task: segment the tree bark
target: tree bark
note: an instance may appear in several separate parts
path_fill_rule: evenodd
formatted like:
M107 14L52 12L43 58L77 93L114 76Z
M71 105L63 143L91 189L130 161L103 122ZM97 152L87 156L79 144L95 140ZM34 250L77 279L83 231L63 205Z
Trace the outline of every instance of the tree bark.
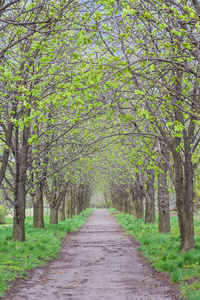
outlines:
M43 167L42 172L42 179L38 182L36 190L37 192L35 201L33 203L33 228L44 228L44 202L43 200L44 190L46 179L47 174L48 156L47 157L48 152L47 151L44 153L44 157L43 162L45 166ZM39 180L39 174L36 175L37 179ZM37 167L40 167L40 162L38 164L39 166ZM39 132L38 130L38 134L39 136Z
M194 236L193 213L193 199L194 195L193 188L193 175L194 177L191 158L191 153L189 147L185 147L185 162L184 166L185 180L184 182L183 170L180 152L176 150L179 144L178 138L175 138L173 155L174 161L175 179L176 201L177 210L179 223L179 227L181 236L181 249L187 251L195 247L194 240Z
M51 204L50 207L50 224L58 224L58 210L59 208L56 204L55 206Z
M77 213L75 212L76 206L75 191L74 189L73 189L72 188L71 197L71 215L73 216Z
M129 191L129 207L130 205L129 213L135 217L136 217L136 210L134 198L134 190L132 189L130 190Z
M7 167L9 157L11 142L12 135L13 129L13 124L14 123L10 122L9 123L6 130L5 128L5 139L6 137L5 145L8 146L4 148L2 159L2 163L0 171L0 185L1 185L4 178Z
M170 231L170 221L169 202L169 194L168 189L167 180L166 176L168 168L165 162L161 159L160 164L159 162L159 167L161 171L158 176L158 201L159 221L159 232L169 233ZM164 146L160 145L161 149L161 153L166 159L166 161L169 161L169 155L167 149L164 148Z
M68 190L67 196L66 207L66 214L67 218L71 218L72 216L72 210L71 195L71 187L69 192Z
M49 200L50 210L50 223L53 224L58 224L58 213L59 207L65 195L65 187L63 187L63 188L60 192L58 196L58 197L53 198L50 202Z
M13 240L17 240L21 242L24 242L25 240L25 212L26 194L23 182L21 182L19 177L17 176L16 175L15 184L16 186L14 204L14 208L13 227Z
M22 145L20 150L19 147L19 129L20 128L16 127L15 134L15 156L16 168L14 195L14 207L13 230L13 240L18 240L22 242L25 241L25 218L26 198L26 173L27 161L28 147L29 127L25 127L23 131L22 140Z
M52 180L52 186L51 191L49 188L47 183L45 187L46 196L48 200L50 208L50 223L53 224L58 224L58 213L59 207L62 201L65 196L68 183L64 182L58 182L58 179L54 177Z
M33 202L33 228L44 228L44 212L43 195L43 186L42 188L41 183L39 183L39 190L37 195L36 196L36 201Z
M143 200L143 196L142 192L141 192L137 190L135 190L135 200L136 214L136 218L140 219L144 217L144 209Z
M123 194L123 205L124 203L123 208L124 213L128 213L128 203L127 199L128 201L126 194Z
M149 169L148 171L147 169L147 176L148 176L146 189L145 194L146 201L145 212L145 223L155 223L155 191L154 186L155 172L153 169Z
M110 204L109 198L106 192L104 192L105 203L107 210L109 208Z
M64 196L59 208L59 221L65 221L65 196Z

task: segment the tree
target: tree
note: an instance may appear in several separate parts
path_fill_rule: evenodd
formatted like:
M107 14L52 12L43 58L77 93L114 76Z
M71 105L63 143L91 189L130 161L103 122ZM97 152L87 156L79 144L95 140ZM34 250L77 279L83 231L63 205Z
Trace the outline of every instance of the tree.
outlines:
M17 12L20 7L20 3L16 3L16 19L5 14L3 21L6 24L2 36L5 40L7 44L1 52L2 57L6 56L6 62L2 62L0 81L3 83L4 91L0 94L4 96L3 101L3 106L1 118L1 125L3 132L1 140L5 150L2 155L2 164L1 181L5 177L5 173L7 169L8 160L10 153L9 148L12 152L12 157L15 161L13 192L14 201L13 240L25 241L24 221L25 217L27 170L30 165L30 147L33 143L38 141L38 137L35 133L30 136L32 127L33 131L37 131L37 124L31 126L34 120L38 119L41 123L47 121L46 109L45 105L51 102L54 106L55 86L55 82L59 79L58 72L59 68L63 68L63 63L56 64L57 60L63 55L60 50L66 42L63 38L63 44L56 48L58 52L52 53L52 48L57 41L58 35L60 39L64 36L64 32L60 30L60 21L65 13L73 16L68 19L70 24L75 15L73 14L74 6L70 7L70 2L65 5L61 4L56 8L50 3L46 3L41 1L40 5L30 4L25 5L19 15ZM11 28L14 28L14 32L13 39L9 37ZM45 11L49 11L49 16L54 16L49 18ZM64 80L68 81L69 75L67 75ZM42 186L40 184L40 195ZM26 15L27 20L23 19Z
M118 99L123 86L129 87L131 82L133 94L128 100L137 118L145 118L149 120L158 139L163 141L172 154L174 165L176 199L181 237L181 248L187 251L194 247L193 208L193 181L195 165L193 164L192 157L199 143L198 134L198 126L199 118L197 112L199 108L198 76L198 59L199 55L198 38L199 24L198 20L199 6L197 2L188 1L186 5L175 1L165 1L155 6L147 1L136 1L128 4L123 2L117 3L111 3L103 8L100 14L97 32L99 39L105 46L103 50L105 63L109 69L109 78L113 78L111 84L106 78L113 90L113 92ZM140 127L140 134L144 133L145 128ZM107 15L109 19L102 18L103 14Z

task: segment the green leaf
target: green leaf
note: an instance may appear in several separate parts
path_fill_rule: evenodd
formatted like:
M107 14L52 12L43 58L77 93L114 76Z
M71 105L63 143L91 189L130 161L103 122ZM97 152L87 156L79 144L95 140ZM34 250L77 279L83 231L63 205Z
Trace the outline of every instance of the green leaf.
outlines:
M22 130L24 129L24 122L20 122L19 125L19 129Z

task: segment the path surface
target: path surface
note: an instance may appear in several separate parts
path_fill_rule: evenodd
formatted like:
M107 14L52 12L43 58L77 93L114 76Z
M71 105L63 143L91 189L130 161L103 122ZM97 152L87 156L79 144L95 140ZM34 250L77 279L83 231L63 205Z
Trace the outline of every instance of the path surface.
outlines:
M95 210L89 218L87 222L78 232L73 234L66 239L60 258L51 262L44 268L35 269L30 279L26 282L24 281L23 286L16 291L6 299L21 300L48 300L53 299L66 300L70 299L77 300L135 300L139 299L146 300L151 300L174 299L169 296L169 286L163 286L161 281L157 280L150 274L149 269L141 260L138 255L136 248L130 238L124 235L123 231L115 219L111 216L107 210Z

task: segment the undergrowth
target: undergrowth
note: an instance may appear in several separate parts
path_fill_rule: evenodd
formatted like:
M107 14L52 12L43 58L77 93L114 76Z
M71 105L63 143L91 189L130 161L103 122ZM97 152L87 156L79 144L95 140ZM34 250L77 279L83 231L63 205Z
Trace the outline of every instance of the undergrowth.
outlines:
M139 242L141 246L139 248L149 263L153 265L157 271L164 271L170 274L172 283L178 284L181 291L181 299L196 300L200 299L200 221L194 221L195 229L195 249L191 250L188 252L181 251L180 246L180 237L177 217L170 217L171 230L170 234L158 233L158 224L144 224L144 219L133 219L133 216L121 213L113 214L118 221L122 225L129 235L133 235ZM114 212L114 209L110 209L109 212Z
M57 257L61 247L61 240L68 234L66 233L75 231L86 222L87 218L94 209L87 209L79 215L61 222L58 224L49 224L49 217L44 217L45 223L45 229L33 229L32 223L33 219L32 217L26 217L26 241L22 243L21 242L12 240L12 227L11 225L12 219L6 219L4 226L0 226L0 298L8 290L12 281L18 277L23 278L27 273L27 271L46 264L46 261Z

